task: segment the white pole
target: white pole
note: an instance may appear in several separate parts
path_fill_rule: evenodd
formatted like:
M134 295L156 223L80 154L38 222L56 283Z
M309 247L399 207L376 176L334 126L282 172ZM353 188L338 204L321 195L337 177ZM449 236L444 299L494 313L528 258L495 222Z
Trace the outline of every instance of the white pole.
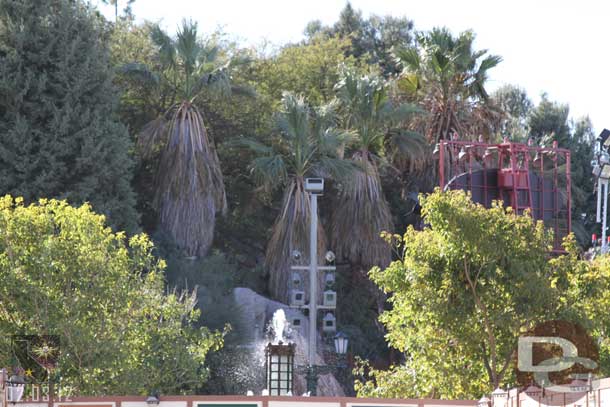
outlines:
M0 369L0 389L2 392L2 394L0 398L0 406L5 407L7 404L7 396L6 392L7 392L6 384L7 376L7 371L5 368L1 368L3 369Z
M316 343L316 338L317 332L316 328L317 322L317 227L318 221L317 198L316 194L310 192L311 201L310 226L310 257L309 278L310 282L309 317L309 365L313 367L315 363Z
M599 223L601 222L601 214L602 194L602 183L601 179L598 178L597 193L597 207L596 222Z
M608 201L608 180L604 178L603 186L604 184L603 199L603 203L602 226L602 245L601 252L605 254L608 248L606 234L607 221Z

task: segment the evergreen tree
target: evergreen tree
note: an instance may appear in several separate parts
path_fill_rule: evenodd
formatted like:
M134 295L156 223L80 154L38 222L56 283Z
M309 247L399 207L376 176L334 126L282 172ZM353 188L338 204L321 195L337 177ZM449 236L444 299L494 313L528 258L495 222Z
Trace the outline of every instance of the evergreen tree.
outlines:
M89 201L97 212L106 215L113 226L132 231L137 228L138 216L135 210L135 197L130 184L133 163L129 154L131 146L127 130L116 118L117 98L113 85L106 40L109 33L103 19L80 1L56 0L0 0L0 194L22 195L27 202L42 197L58 197L76 204Z

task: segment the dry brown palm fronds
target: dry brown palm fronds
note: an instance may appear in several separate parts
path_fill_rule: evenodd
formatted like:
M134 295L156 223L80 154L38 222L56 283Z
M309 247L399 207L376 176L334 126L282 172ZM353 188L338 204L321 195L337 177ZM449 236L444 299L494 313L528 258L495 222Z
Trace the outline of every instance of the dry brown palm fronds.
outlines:
M265 265L270 275L269 287L273 298L288 303L289 279L292 274L290 266L295 265L309 265L310 235L310 221L311 212L309 195L304 189L303 178L290 180L284 191L281 211L274 224L272 235L267 247ZM321 224L318 220L318 261L322 263L326 248L326 237ZM291 255L294 250L298 250L301 254L300 260L293 259ZM307 278L302 279L307 282Z
M362 172L355 173L352 182L344 183L336 202L331 233L333 246L337 253L337 258L346 259L355 264L360 264L366 269L375 266L385 267L391 262L391 248L380 236L382 232L392 232L393 226L390 208L383 194L378 170L376 165L371 159L369 152L357 152L351 160L363 168Z
M188 102L183 102L176 110L168 127L166 144L162 152L158 169L155 204L159 211L161 227L174 238L179 247L183 248L187 255L205 255L212 243L214 232L214 220L217 212L225 212L227 208L226 198L222 174L217 154L210 141L201 116L196 107Z

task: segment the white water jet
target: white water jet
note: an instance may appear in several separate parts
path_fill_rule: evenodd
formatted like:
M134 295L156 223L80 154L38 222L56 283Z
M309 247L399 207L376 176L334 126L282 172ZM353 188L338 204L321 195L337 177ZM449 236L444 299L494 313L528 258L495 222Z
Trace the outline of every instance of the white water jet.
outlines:
M287 323L286 316L284 310L280 308L274 312L271 323L274 333L274 338L273 343L276 344L280 342L284 342L284 331L286 327Z

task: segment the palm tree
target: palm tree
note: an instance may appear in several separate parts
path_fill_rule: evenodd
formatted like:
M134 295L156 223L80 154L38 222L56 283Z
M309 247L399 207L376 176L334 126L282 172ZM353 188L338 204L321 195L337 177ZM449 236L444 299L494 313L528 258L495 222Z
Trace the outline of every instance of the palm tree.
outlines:
M335 207L331 233L333 246L337 252L337 258L348 260L367 269L375 265L386 267L391 259L391 247L379 236L383 232L392 232L393 224L389 206L382 189L379 170L381 162L387 164L389 160L419 166L426 161L426 143L421 136L400 129L419 109L410 103L394 104L389 98L389 84L377 75L369 75L361 76L352 69L344 68L339 82L336 86L337 96L345 117L345 127L354 133L354 138L348 147L351 152L351 161L363 170L353 175L351 181L342 183Z
M288 275L290 275L290 265L294 263L291 255L295 249L302 253L301 264L308 264L309 242L310 206L309 196L304 187L304 180L308 177L318 177L342 179L351 175L355 170L351 164L336 157L337 151L349 134L338 130L335 120L334 103L315 108L310 107L302 97L287 92L283 94L280 113L276 116L278 136L270 147L252 140L242 141L258 155L251 164L251 170L256 182L270 192L279 187L283 188L283 196L280 210L272 228L272 233L266 249L265 264L270 276L269 288L274 298L281 301L287 301L288 285ZM318 251L322 259L327 245L324 230L319 222L318 229Z
M394 51L397 61L404 67L397 85L408 101L417 103L430 114L413 122L415 129L425 135L430 142L437 142L456 132L463 137L490 136L495 124L501 117L500 110L489 103L489 97L485 89L489 71L501 62L501 57L487 54L486 50L477 51L473 49L474 34L470 31L463 32L455 38L446 28L435 28L431 32L419 34L416 46L398 49Z
M206 129L202 115L196 104L196 99L205 92L219 96L228 96L232 89L230 72L235 65L243 61L235 59L223 60L219 48L215 45L201 42L198 37L197 23L184 21L174 40L157 26L152 28L151 37L158 49L158 60L155 69L141 64L130 64L123 67L121 73L137 80L141 86L148 88L161 107L160 114L143 128L138 136L138 147L145 161L158 157L155 186L154 204L159 214L161 228L172 236L178 246L190 256L204 256L212 244L216 214L226 212L227 206L223 176L215 147Z

